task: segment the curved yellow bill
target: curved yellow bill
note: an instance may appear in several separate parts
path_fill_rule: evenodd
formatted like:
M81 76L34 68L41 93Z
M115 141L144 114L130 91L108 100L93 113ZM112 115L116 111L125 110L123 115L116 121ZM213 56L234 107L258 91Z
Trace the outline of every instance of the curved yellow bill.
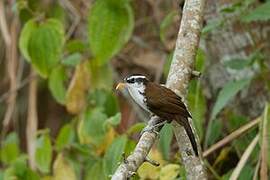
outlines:
M126 84L124 83L119 83L116 88L116 90L121 90L125 88L126 86Z

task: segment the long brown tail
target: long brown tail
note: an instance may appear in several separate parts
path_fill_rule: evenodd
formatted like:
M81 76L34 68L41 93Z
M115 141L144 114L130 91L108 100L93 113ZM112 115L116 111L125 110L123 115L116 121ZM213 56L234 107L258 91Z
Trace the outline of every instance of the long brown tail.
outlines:
M197 145L194 134L193 133L192 129L187 118L183 118L183 120L181 117L177 117L176 121L181 125L183 126L190 140L191 144L196 156L198 156L198 150Z

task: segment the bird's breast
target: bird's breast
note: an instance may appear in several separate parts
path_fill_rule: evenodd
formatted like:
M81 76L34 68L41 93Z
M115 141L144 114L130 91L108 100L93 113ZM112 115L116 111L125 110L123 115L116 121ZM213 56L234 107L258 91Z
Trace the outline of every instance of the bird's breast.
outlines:
M136 103L145 110L149 112L149 109L147 107L145 94L144 96L144 89L135 89L131 88L129 89L128 89L131 96Z

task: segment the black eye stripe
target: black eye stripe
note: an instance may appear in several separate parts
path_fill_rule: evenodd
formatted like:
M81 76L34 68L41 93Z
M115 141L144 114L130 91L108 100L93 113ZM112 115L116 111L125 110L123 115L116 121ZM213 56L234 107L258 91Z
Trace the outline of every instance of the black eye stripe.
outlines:
M123 79L128 83L132 84L135 83L140 83L138 84L142 83L146 83L148 80L144 77L130 77Z
M134 78L130 78L126 80L128 81L126 82L130 83L134 83L135 82Z

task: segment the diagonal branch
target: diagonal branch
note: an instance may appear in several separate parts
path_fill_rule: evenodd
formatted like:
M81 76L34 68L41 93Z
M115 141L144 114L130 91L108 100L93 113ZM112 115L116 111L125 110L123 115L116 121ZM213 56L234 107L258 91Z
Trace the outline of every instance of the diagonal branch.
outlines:
M185 98L189 81L191 75L194 62L199 41L201 26L203 19L203 9L205 0L186 0L185 2L181 24L178 36L176 42L176 46L172 63L166 86L173 90L182 97ZM141 137L133 153L122 163L120 165L112 177L113 180L123 180L128 178L136 172L139 167L145 160L152 146L157 138L157 136L155 133L145 132ZM204 169L202 160L188 152L190 152L192 148L189 139L186 134L184 128L173 122L174 132L177 140L181 155L182 163L185 167L187 174L187 179L191 179L194 180L199 179L201 180L206 179L206 173ZM157 117L152 117L147 125L155 124L158 119Z

